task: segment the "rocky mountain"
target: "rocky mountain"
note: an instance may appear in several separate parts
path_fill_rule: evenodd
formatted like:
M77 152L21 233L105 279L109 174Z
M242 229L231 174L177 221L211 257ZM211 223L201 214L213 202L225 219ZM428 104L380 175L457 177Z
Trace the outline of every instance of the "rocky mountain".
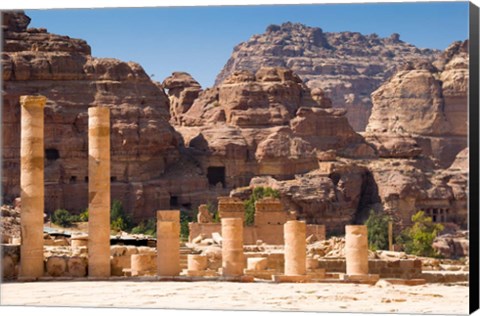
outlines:
M400 227L409 223L411 214L423 209L437 221L453 221L465 227L467 210L468 150L466 146L466 91L468 55L465 43L455 43L442 53L420 50L400 41L396 35L388 39L351 33L344 35L324 33L320 30L292 24L269 27L265 36L253 36L257 41L252 50L262 43L273 47L269 54L291 54L293 69L259 65L257 70L233 70L213 87L204 89L186 72L175 72L161 83L153 82L139 64L91 56L90 47L85 41L48 33L45 29L28 29L29 18L23 12L6 12L2 26L4 42L2 56L3 89L2 144L3 197L7 202L19 196L20 110L19 95L44 94L48 100L45 111L45 186L47 213L62 207L71 211L83 211L87 206L88 169L87 108L101 104L111 108L111 176L112 198L121 200L126 210L136 221L153 217L157 209L192 210L223 195L247 197L254 186L269 186L277 189L286 208L308 222L327 225L327 231L342 231L345 224L362 222L373 208L391 214ZM357 133L347 119L347 112L341 105L352 106L331 98L333 86L308 87L315 82L333 83L341 77L349 93L370 80L378 80L378 89L372 94L373 106L367 132ZM305 80L305 73L298 63L305 54L315 62L328 61L332 71L324 73L322 79ZM421 58L394 72L397 63L414 56ZM265 38L279 38L288 33L291 37L272 45L263 43ZM392 78L380 83L380 75L389 72ZM423 57L436 55L431 61L423 61Z
M45 111L45 190L46 210L51 212L58 208L65 208L72 211L81 211L86 208L88 199L88 141L87 137L88 107L101 105L111 107L111 170L112 198L121 200L126 208L136 218L151 216L156 209L170 208L171 195L179 202L188 203L196 191L208 188L206 178L194 173L190 175L190 184L182 186L192 188L187 194L182 193L181 179L170 179L168 175L174 164L181 163L177 133L169 123L169 100L163 89L151 80L139 64L112 59L91 57L91 48L85 41L49 33L44 29L27 28L31 19L22 12L4 12L2 28L4 42L2 56L3 90L2 141L3 175L2 179L3 197L7 201L19 196L20 112L19 96L43 94L48 99ZM184 170L196 169L184 167Z
M301 24L288 22L281 25L270 25L263 34L253 35L248 41L238 44L234 49L231 57L217 77L216 85L222 83L235 71L243 70L256 71L263 66L286 67L293 70L304 82L310 89L321 88L332 99L334 107L345 108L347 112L347 117L354 130L362 132L367 124L372 106L370 95L376 89L387 79L394 74L399 66L408 61L415 60L431 60L440 54L439 50L421 49L402 41L399 34L393 34L389 37L382 38L375 34L365 35L355 32L328 33L317 27L309 27Z

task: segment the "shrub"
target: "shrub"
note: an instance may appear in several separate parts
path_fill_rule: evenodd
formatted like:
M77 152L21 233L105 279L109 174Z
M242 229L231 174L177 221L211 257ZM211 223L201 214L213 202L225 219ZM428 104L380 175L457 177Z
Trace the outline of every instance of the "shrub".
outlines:
M368 238L369 248L374 251L382 249L388 249L388 224L391 219L389 216L375 212L374 210L371 210L368 218L365 224L368 230Z
M88 212L88 208L83 212L79 215L79 217L80 221L84 222L88 222L89 217Z
M405 229L397 239L397 242L402 245L406 253L420 256L433 257L437 257L440 255L432 248L432 243L437 236L443 229L443 225L434 223L432 222L432 218L424 215L426 214L422 210L413 215L412 218L413 226Z
M245 201L245 219L246 225L250 226L254 224L255 204L256 201L261 199L265 197L270 197L279 198L281 194L277 191L269 187L255 187L252 192L248 200Z
M133 228L132 227L131 233L134 234L141 234L148 235L154 237L156 236L156 220L154 219L148 219L148 220L140 222L140 224Z
M68 227L72 226L72 217L68 211L64 209L58 209L53 213L52 217L52 221L53 223L62 227Z
M126 231L128 230L133 226L131 218L125 212L122 205L121 201L117 200L115 200L112 202L110 215L111 229L115 231Z
M189 228L188 224L191 220L187 213L181 213L180 216L180 237L182 241L188 240L189 234Z

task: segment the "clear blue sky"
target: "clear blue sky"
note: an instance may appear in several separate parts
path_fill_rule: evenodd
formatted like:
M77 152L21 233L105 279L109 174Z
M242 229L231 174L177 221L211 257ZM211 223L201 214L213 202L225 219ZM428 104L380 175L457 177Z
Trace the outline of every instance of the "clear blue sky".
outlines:
M298 22L311 26L321 27L324 32L354 31L366 34L376 33L383 38L395 32L401 34L401 39L422 48L431 48L444 49L453 41L466 39L468 35L468 2L428 2L422 3L284 5L270 6L203 7L88 9L26 10L26 12L32 19L30 26L47 28L49 32L84 39L92 46L92 56L117 58L124 61L134 61L140 63L149 75L153 74L156 81L162 81L174 71L187 71L205 87L211 86L219 72L230 56L235 45L248 39L254 34L263 33L269 24L280 24L287 21Z

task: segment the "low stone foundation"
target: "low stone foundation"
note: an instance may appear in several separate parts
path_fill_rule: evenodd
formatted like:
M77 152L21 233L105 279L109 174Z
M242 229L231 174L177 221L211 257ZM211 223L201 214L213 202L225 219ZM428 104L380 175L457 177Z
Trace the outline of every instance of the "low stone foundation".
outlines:
M369 259L368 263L369 273L373 274L377 274L382 278L390 278L413 279L422 277L422 273L421 260L417 259L382 260L380 259ZM329 272L333 272L346 273L346 263L345 259L319 259L319 268L322 268Z
M270 245L284 245L283 225L263 224L265 225L244 226L243 232L244 242L245 245L255 245L258 239ZM189 243L196 237L200 235L204 235L208 238L214 233L221 233L221 223L189 223ZM306 225L306 237L313 235L316 241L325 240L325 225Z

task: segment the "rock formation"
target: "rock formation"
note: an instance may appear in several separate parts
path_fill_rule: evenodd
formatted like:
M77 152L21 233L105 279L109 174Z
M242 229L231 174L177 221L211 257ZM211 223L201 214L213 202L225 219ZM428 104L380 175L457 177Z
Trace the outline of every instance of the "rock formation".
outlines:
M363 131L367 123L372 105L370 94L395 72L397 67L406 61L423 59L430 60L440 52L428 49L420 49L410 44L401 41L399 34L393 34L387 38L380 38L377 34L365 35L355 32L328 33L319 28L306 26L301 24L288 22L281 25L270 25L263 34L252 36L248 41L238 44L234 49L232 55L216 79L216 87L222 83L236 71L248 70L254 72L264 66L286 67L292 69L306 84L310 89L319 88L323 89L332 100L334 106L347 109L347 116L350 123L356 131Z
M362 137L353 130L346 119L344 110L330 108L331 101L318 88L313 94L291 70L275 67L262 67L255 73L247 71L235 72L219 86L201 92L188 111L179 117L181 123L175 126L177 131L182 135L186 148L198 159L212 186L222 183L219 188L233 188L247 185L252 177L258 175L269 175L279 179L292 179L294 175L304 173L318 168L317 155L318 151L335 150L339 156L374 157L374 150L364 142Z
M83 211L87 205L88 168L87 137L87 108L94 106L108 106L111 111L111 166L112 198L121 200L126 208L137 218L152 216L157 208L169 208L172 195L180 203L190 203L194 192L207 188L206 177L191 176L188 195L182 195L181 179L173 180L168 176L173 164L186 162L179 160L178 139L174 130L169 124L169 101L163 90L150 79L140 65L133 62L123 62L118 60L92 57L90 47L85 41L48 33L45 29L27 28L30 19L22 12L4 12L2 28L4 42L2 56L3 88L2 142L3 174L2 182L3 196L7 201L19 196L20 136L20 113L19 96L43 94L48 99L45 109L45 191L46 211L51 212L60 207L75 211ZM161 181L160 185L150 182Z
M2 54L3 80L3 197L7 201L19 196L20 139L19 134L19 96L41 94L47 97L45 109L45 197L47 214L61 208L82 212L87 205L88 168L87 111L89 107L108 106L111 113L111 178L112 200L121 200L126 211L137 220L153 218L157 209L193 209L224 195L246 198L254 186L269 186L279 191L287 211L296 211L298 218L310 224L325 224L328 232L343 232L345 224L362 224L372 208L393 215L397 229L408 224L412 214L422 209L436 221L452 221L461 226L466 226L467 201L466 96L468 54L465 43L454 43L442 54L429 50L420 50L399 40L398 34L386 39L354 33L324 33L320 30L290 23L269 27L265 35L255 35L247 42L237 46L232 57L218 78L216 86L204 89L187 73L177 71L161 83L153 83L137 63L92 57L86 41L48 33L43 29L27 29L29 18L20 12L7 12L3 19L4 50ZM372 99L374 103L367 131L361 134L355 132L347 118L349 113L357 130L365 126L371 104L369 93L376 89ZM415 59L396 73L398 64ZM379 88L383 80L389 75L394 75Z
M441 167L448 167L453 161L457 153L467 146L468 94L468 41L453 43L434 63L424 62L409 63L372 94L373 107L366 131L366 138L373 138L375 143L381 143L376 147L383 151L391 146L390 155L399 156L399 149L404 157L409 151L409 155L419 154L418 149L422 148L423 154L435 157Z

